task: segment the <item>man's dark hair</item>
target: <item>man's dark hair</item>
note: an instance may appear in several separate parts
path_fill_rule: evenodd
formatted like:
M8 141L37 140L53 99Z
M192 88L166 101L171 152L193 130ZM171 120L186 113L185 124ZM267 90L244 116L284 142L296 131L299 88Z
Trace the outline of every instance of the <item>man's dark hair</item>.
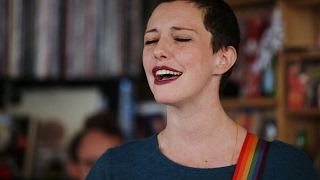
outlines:
M95 129L99 130L103 133L109 135L118 137L123 138L122 133L119 127L117 119L115 113L109 112L99 112L101 113L96 113L88 117L84 125L85 127L83 128L88 129Z
M183 1L193 3L204 12L203 21L205 27L212 35L211 44L213 49L213 53L217 52L221 49L227 48L228 46L232 46L236 49L237 53L238 51L240 40L240 30L237 19L233 11L229 5L222 0L157 0L156 6L162 3L178 1ZM226 84L228 79L232 72L232 66L228 71L223 74L221 78L219 90L221 94L221 92Z
M71 141L68 148L68 154L69 158L75 162L78 162L77 150L78 150L81 141L88 131L93 130L97 130L109 136L112 136L117 137L122 140L123 140L123 136L121 131L118 125L116 117L113 113L109 112L101 112L93 114L88 117L87 117L83 127L81 131L76 134Z

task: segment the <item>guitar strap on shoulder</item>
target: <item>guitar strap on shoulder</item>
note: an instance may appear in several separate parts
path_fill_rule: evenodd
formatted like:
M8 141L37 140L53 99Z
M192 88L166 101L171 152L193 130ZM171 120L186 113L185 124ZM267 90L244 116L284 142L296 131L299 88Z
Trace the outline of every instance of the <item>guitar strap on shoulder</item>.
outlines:
M236 167L232 180L257 180L262 178L262 175L268 152L270 144L270 142L263 139L251 133L247 132L246 138L243 145Z

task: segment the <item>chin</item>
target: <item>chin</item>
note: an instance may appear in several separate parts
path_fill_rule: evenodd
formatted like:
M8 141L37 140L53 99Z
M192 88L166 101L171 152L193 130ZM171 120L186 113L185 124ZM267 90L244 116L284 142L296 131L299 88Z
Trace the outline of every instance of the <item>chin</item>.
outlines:
M154 95L154 99L159 103L162 104L166 104L167 100L166 102L166 99L155 96Z
M158 88L151 88L151 90L153 94L155 101L156 101L161 104L170 105L172 105L178 103L181 98L180 97L179 93L175 92L170 91L169 92L167 87L160 87L162 88L156 87Z
M174 98L166 96L165 97L163 96L158 96L160 95L156 96L154 94L154 98L158 103L168 105L172 105L176 103L176 100Z

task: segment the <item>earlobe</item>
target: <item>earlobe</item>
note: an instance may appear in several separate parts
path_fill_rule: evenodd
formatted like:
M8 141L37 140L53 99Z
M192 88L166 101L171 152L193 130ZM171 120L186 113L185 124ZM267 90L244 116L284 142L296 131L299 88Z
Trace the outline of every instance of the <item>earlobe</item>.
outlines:
M215 71L215 74L222 74L229 70L234 64L236 61L237 57L237 53L234 47L230 46L229 46L225 48L220 50L222 52L220 52L221 54L217 64L217 67Z

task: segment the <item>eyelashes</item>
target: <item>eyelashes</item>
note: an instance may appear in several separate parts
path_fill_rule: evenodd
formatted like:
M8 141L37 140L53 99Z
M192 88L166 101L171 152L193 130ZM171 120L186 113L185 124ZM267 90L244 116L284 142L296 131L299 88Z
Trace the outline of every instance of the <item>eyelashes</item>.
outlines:
M149 40L145 42L145 46L146 45L152 44L158 42L158 40Z
M188 42L192 40L188 38L187 38L176 38L173 40L180 42ZM157 40L149 40L145 42L145 45L149 45L157 42L160 40L155 39Z
M176 41L181 42L188 42L192 39L184 38L175 38Z

